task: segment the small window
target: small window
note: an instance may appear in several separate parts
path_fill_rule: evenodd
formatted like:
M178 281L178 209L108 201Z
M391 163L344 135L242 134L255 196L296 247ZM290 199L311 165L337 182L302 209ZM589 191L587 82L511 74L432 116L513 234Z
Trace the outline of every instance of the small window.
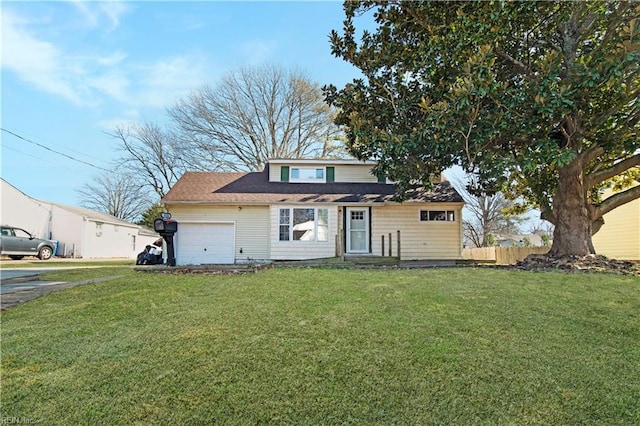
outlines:
M435 210L420 210L420 221L442 221L455 222L455 211Z
M279 220L279 241L289 241L290 227L290 209L280 209Z
M351 220L364 220L364 211L351 211Z
M290 182L325 182L325 168L292 168L291 169Z
M328 232L329 234L328 225L328 209L318 209L317 235L317 241L328 241Z

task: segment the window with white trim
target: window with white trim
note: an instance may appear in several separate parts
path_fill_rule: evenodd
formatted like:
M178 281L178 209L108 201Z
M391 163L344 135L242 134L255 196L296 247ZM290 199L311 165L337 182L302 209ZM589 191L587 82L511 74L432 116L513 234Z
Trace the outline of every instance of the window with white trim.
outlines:
M455 212L448 210L420 210L420 221L440 221L455 222Z
M325 168L323 167L318 168L306 167L292 167L290 170L290 182L325 182Z
M319 242L328 241L328 209L320 208L279 208L279 241L304 241Z

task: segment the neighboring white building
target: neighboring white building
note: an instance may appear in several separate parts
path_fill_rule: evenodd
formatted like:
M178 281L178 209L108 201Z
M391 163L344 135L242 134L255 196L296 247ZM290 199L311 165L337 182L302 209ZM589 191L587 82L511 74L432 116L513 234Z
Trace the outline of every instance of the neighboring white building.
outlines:
M56 256L83 258L135 258L137 254L158 238L158 234L147 228L121 220L113 216L87 209L39 200L28 196L1 178L2 184L0 195L1 204L0 213L0 223L25 229L36 237L59 241Z

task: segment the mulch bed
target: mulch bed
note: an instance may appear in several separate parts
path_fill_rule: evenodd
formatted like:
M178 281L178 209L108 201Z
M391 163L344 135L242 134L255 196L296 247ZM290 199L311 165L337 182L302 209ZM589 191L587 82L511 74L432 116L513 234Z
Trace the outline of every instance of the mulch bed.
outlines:
M536 271L548 271L550 270L572 272L598 272L640 276L640 263L628 261L611 259L601 255L571 256L555 257L544 254L533 254L511 267L519 270Z

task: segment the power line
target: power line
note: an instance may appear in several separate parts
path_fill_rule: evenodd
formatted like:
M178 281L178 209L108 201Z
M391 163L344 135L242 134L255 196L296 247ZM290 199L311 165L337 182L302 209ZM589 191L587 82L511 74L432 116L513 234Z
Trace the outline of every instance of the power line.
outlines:
M45 149L54 153L65 157L72 160L92 167L101 170L108 172L111 172L111 170L106 169L76 158L64 153L57 151L46 146L28 139L20 135L6 129L0 128L1 130L18 138L24 141L35 145Z
M8 149L19 153L24 155L35 159L41 161L51 164L55 166L59 166L59 164L57 164L49 160L44 159L25 152L9 146L5 145L4 145L3 149Z

